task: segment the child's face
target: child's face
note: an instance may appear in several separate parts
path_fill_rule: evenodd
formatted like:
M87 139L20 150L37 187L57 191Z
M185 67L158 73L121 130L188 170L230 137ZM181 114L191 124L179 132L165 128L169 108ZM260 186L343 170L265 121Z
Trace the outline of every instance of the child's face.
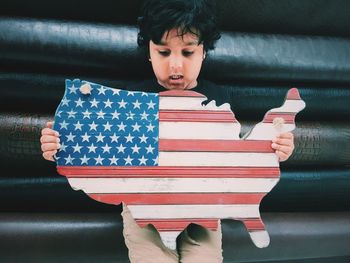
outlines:
M161 43L157 45L151 40L149 44L150 56L150 60L152 64L153 70L159 84L168 89L177 89L181 90L194 88L197 84L197 78L201 69L202 63L204 56L203 44L198 45L198 38L195 34L187 33L183 36L179 36L176 27L164 34L161 40Z

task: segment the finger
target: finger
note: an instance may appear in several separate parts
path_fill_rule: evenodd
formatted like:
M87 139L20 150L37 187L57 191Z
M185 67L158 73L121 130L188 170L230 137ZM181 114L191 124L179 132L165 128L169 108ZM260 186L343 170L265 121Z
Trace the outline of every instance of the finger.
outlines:
M294 148L294 146L283 145L275 144L273 143L271 146L274 150L283 152L289 155L293 152Z
M58 137L59 135L60 134L56 131L50 128L44 128L43 130L42 128L41 135L50 135Z
M294 139L294 134L290 132L285 132L287 133L282 133L277 136L277 138L288 139Z
M53 157L55 153L56 155L57 151L56 150L54 151L47 151L42 154L44 158L45 159L51 161L55 161Z
M47 121L46 126L51 129L52 129L53 125L54 122L52 121L48 122Z
M288 159L289 157L287 154L281 151L278 151L277 149L276 154L278 157L280 162L282 162Z
M289 139L274 139L273 142L278 145L292 146L294 144L293 140Z
M55 151L56 149L56 151L60 148L60 144L56 143L45 143L41 145L41 150L44 152L51 151Z
M41 144L48 143L58 143L60 142L60 138L55 136L49 135L42 135L40 138L40 140Z

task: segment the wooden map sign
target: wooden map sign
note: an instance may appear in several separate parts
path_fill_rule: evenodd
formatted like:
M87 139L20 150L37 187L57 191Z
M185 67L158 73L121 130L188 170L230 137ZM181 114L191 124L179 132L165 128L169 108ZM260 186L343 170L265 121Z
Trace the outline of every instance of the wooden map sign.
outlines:
M56 156L58 173L67 177L72 189L81 190L97 201L112 204L126 203L140 227L150 223L154 225L160 233L163 241L168 247L174 248L177 235L190 223L196 223L211 229L217 229L219 219L231 218L243 221L255 245L259 247L266 247L269 243L269 237L260 216L259 207L261 200L278 183L280 176L279 161L271 146L271 140L281 133L295 129L295 115L305 107L296 88L290 89L282 106L268 111L262 122L258 123L242 140L239 136L241 127L227 103L217 107L214 101L202 106L207 97L193 91L165 91L158 94L123 90L110 88L98 84L77 80L66 80L66 91L55 113L54 129L60 133L61 147Z

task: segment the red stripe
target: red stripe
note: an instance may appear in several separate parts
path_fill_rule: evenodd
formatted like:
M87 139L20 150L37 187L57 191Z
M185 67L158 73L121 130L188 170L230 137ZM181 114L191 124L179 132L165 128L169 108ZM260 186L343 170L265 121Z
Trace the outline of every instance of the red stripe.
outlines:
M64 166L57 166L58 173L70 177L93 177L116 178L155 178L159 177L174 178L278 178L280 175L280 171L278 167L185 167L149 166L141 167L143 166Z
M258 219L239 219L241 222L242 220L248 230L250 231L259 230L265 230L265 228L264 224L260 218L256 218Z
M188 220L176 219L171 219L167 220L136 220L136 221L140 227L144 227L148 225L148 224L152 224L156 227L158 231L181 231L185 229L189 224L194 223L202 226L212 230L216 230L218 226L218 219L192 219Z
M118 193L114 194L88 194L93 199L102 202L112 204L120 204L122 201L129 205L164 205L187 204L259 204L266 193L219 193L211 194L213 193L185 194L176 193L168 194L121 194Z
M204 140L168 139L160 139L159 142L159 151L172 151L195 152L199 151L210 152L253 152L270 153L274 153L274 149L272 149L271 145L271 141L244 140Z
M218 226L218 219L199 219L193 218L195 219L179 219L157 220L136 220L139 226L143 227L149 224L153 224L159 231L181 231L186 228L189 224L194 223L202 226L212 230L216 230ZM238 219L245 224L246 228L250 231L264 230L265 227L261 219L258 218L254 219Z
M283 118L286 124L291 124L295 123L295 118L296 114L290 113L270 113L264 118L263 122L266 123L273 123L273 120L276 118Z
M161 110L159 113L159 120L162 122L168 121L191 122L231 122L229 123L237 122L235 118L233 113L230 111L206 111L202 110L194 111L169 110Z
M196 97L207 98L204 95L197 92L186 90L167 90L169 91L164 91L159 93L159 96L162 97Z
M301 99L298 89L294 87L295 88L291 88L288 92L287 97L288 100L301 100Z

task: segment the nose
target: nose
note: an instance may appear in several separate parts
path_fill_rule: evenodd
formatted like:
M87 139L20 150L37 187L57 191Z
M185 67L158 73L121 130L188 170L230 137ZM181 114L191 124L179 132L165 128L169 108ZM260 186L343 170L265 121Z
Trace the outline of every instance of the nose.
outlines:
M173 54L175 55L171 55L170 59L169 64L171 70L176 72L182 69L183 65L183 60L181 56L179 55Z

